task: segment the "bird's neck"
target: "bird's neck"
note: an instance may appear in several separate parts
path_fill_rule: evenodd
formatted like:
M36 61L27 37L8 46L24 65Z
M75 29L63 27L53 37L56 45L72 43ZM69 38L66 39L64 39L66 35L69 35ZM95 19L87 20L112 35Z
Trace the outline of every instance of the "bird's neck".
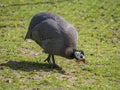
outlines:
M71 47L70 47L66 49L65 52L65 57L69 59L73 59L74 57L74 50L76 50Z

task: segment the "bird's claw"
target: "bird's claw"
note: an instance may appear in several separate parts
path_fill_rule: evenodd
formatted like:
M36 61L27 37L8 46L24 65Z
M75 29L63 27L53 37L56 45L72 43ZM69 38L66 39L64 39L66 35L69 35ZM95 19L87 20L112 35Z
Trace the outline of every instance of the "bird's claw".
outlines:
M62 68L56 64L53 64L53 68L61 70Z
M44 62L48 61L49 60L45 59Z
M45 59L44 62L46 62L46 61L50 64L52 64L50 60L51 59Z

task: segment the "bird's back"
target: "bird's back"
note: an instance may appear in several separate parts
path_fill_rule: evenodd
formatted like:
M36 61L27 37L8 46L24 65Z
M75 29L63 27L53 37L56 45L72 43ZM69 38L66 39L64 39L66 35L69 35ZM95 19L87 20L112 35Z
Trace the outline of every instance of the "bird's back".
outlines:
M52 19L55 20L55 21L60 23L60 22L64 20L62 17L56 14L51 13L47 12L43 12L41 13L40 13L34 16L31 21L29 26L29 30L30 30L35 27L35 26L43 21L48 19Z

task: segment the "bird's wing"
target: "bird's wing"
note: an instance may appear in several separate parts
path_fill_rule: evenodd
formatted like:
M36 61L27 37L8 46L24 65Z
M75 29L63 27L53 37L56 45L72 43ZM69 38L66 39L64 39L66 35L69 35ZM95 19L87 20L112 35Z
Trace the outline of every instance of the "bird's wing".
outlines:
M55 21L51 19L46 19L48 20L45 20L42 22L36 25L32 30L32 39L34 40L38 40L36 41L40 40L44 40L48 39L59 38L61 35L60 27L59 26L56 21ZM37 38L33 36L39 36Z
M45 51L46 49L46 52L54 54L59 54L60 50L64 45L64 41L62 35L62 33L59 26L57 22L52 19L49 19L45 20L42 22L38 24L33 28L32 33L31 39L32 39L38 43Z

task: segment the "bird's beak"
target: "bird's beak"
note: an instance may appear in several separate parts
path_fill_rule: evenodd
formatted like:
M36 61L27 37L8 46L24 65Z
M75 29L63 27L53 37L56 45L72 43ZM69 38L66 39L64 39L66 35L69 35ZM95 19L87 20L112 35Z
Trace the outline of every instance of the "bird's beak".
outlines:
M75 61L78 63L81 62L85 63L85 59L83 58Z

